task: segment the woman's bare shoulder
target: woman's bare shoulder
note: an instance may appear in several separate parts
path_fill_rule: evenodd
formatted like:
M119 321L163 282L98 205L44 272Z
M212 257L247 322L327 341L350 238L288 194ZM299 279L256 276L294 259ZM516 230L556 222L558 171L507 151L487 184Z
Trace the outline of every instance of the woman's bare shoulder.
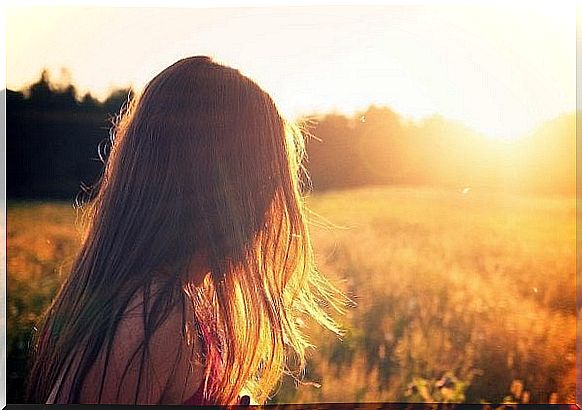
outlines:
M105 373L103 391L101 397L101 403L180 404L193 395L200 385L204 372L201 356L201 345L197 337L185 337L185 321L192 320L188 313L189 309L183 309L182 304L177 304L153 332L149 332L145 324L144 291L138 291L132 298L119 322L111 347L109 360L106 359L107 346L103 347L96 364L89 373L85 381L81 397L83 402L97 402L99 391L95 391L96 387L101 385L101 376ZM160 294L158 286L153 286L148 296L148 308L150 315L153 302ZM148 350L144 351L145 334L149 335Z

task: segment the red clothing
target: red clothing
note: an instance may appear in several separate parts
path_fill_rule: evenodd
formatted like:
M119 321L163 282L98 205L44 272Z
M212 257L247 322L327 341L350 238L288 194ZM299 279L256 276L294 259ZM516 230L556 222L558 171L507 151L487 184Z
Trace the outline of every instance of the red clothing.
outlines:
M200 387L190 398L183 403L183 405L202 406L214 405L215 403L210 402L205 400L203 393L203 387ZM239 405L250 405L250 396L245 395L239 398Z
M203 385L201 385L197 391L187 400L182 404L185 405L199 406L203 406L216 405L213 402L205 400L203 392ZM246 395L241 396L243 397L239 396L238 405L250 405L250 396Z
M216 339L215 333L207 326L202 325L203 322L197 321L196 323L201 340L203 349L206 354L206 364L210 369L207 380L201 383L197 391L187 400L182 405L204 406L217 405L213 400L207 400L204 396L204 387L208 382L208 386L212 386L213 382L219 378L222 371L223 371L222 361L215 344L214 346L211 341ZM242 405L245 406L250 404L250 396L246 395L238 396L238 405Z
M203 385L201 385L199 389L187 400L182 404L185 405L191 405L200 406L213 404L205 400L203 393Z

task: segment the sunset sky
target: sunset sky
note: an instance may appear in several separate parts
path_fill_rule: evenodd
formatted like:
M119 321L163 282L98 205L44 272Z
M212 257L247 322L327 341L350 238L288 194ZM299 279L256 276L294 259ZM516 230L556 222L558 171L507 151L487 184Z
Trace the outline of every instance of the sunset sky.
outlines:
M31 7L11 8L6 11L7 62L6 82L8 89L21 89L38 78L43 67L47 67L58 82L62 66L69 70L72 82L83 92L89 91L100 99L114 88L131 84L138 90L158 72L178 59L190 55L206 54L225 64L235 67L255 80L270 93L284 114L292 117L306 113L339 110L349 114L372 103L387 105L406 118L417 119L436 113L457 120L492 137L512 139L522 136L544 121L575 110L576 14L573 6L557 8L546 2L527 7L483 6L324 6L237 8L163 8Z

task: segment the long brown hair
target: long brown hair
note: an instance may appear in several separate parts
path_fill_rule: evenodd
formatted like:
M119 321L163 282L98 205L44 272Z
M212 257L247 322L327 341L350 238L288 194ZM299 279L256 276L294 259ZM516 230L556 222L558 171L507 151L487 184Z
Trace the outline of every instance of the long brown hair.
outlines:
M220 404L233 403L243 387L261 403L267 399L285 371L298 375L305 366L305 350L311 344L301 329L303 315L335 332L340 332L327 307L341 309L343 296L315 267L303 194L309 182L304 166L304 136L299 127L283 119L269 95L237 70L219 64L206 57L197 56L180 60L158 74L128 106L114 128L112 148L95 196L86 206L87 233L72 269L46 314L35 340L35 354L28 385L28 401L45 403L61 374L74 371L74 383L66 400L78 403L83 379L103 349L110 350L115 330L133 294L150 287L163 271L163 285L144 322L146 339L135 356L147 361L148 337L176 305L193 304L205 343L207 367L215 356L221 369L219 376L206 385L206 394ZM194 252L205 251L211 274L201 287L185 281L183 275ZM70 366L72 353L79 359L76 368Z

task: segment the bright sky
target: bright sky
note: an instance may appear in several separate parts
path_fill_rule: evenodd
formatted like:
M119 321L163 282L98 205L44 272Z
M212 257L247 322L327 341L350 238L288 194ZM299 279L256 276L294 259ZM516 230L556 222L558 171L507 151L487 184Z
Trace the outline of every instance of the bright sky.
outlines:
M292 117L305 113L338 110L350 113L374 103L387 105L403 116L416 119L435 113L458 120L492 137L517 138L543 122L563 113L575 111L576 15L573 6L556 7L547 2L518 7L492 6L339 6L266 7L254 8L165 8L29 7L9 8L6 12L7 63L6 82L8 89L21 89L38 78L43 67L48 68L57 81L62 66L70 71L72 81L82 91L90 91L101 99L113 88L132 84L139 89L158 72L178 59L190 55L207 54L251 77L270 93L283 112Z

